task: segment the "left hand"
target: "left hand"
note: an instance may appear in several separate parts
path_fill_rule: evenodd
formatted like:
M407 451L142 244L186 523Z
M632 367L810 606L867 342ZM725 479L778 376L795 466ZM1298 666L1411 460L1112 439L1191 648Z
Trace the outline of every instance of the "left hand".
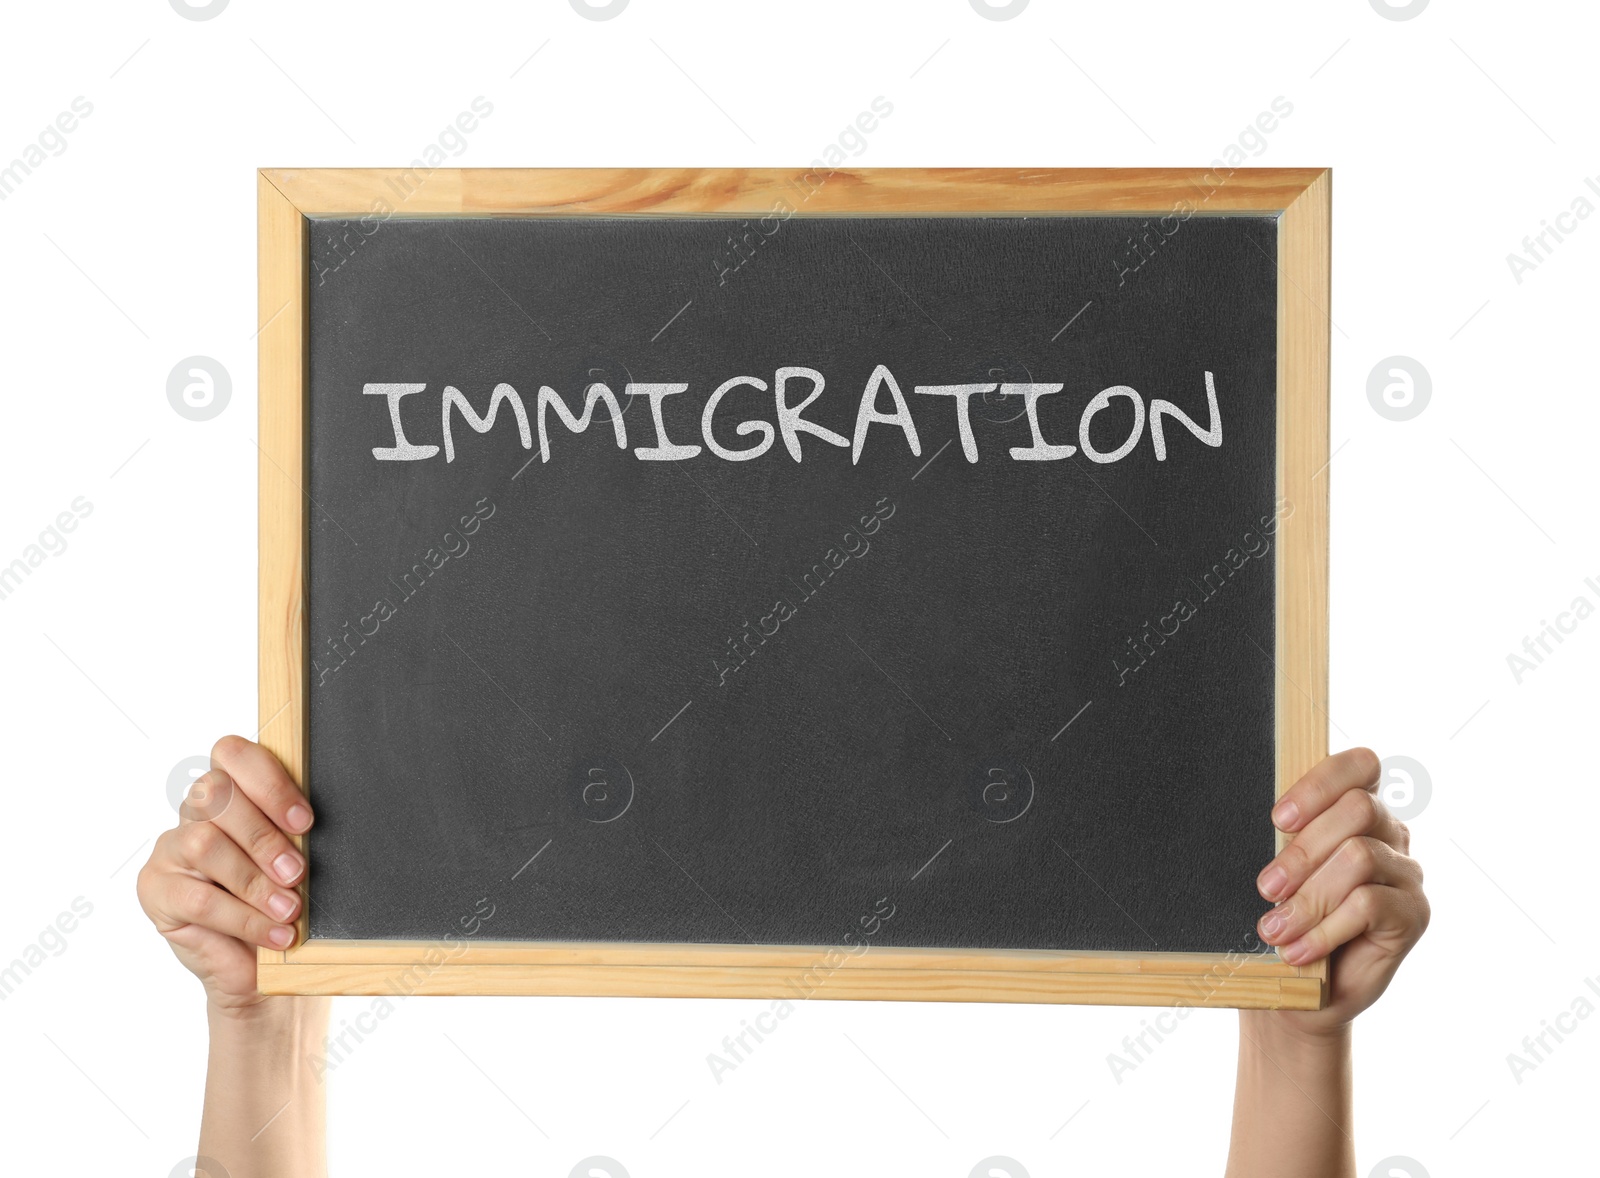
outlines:
M1309 1033L1338 1032L1382 995L1408 951L1417 943L1429 923L1430 909L1422 887L1422 867L1409 856L1409 832L1376 795L1380 772L1379 759L1370 749L1355 748L1325 758L1284 794L1272 811L1274 825L1295 838L1262 870L1257 883L1262 897L1277 903L1257 924L1262 940L1277 947L1284 962L1302 966L1335 955L1329 1006L1317 1012L1279 1012L1279 1017L1295 1023L1295 1029Z

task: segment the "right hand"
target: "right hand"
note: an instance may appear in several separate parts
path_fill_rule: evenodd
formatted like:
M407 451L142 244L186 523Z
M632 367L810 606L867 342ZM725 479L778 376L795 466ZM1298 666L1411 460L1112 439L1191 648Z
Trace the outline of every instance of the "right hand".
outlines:
M306 832L313 822L309 803L278 760L262 746L238 736L225 736L212 749L210 771L197 778L181 809L179 824L158 837L151 856L138 875L137 890L141 906L183 964L203 982L210 1005L222 1012L241 1012L264 1001L256 986L256 947L282 951L293 944L302 901L294 886L304 877L306 861L287 836Z

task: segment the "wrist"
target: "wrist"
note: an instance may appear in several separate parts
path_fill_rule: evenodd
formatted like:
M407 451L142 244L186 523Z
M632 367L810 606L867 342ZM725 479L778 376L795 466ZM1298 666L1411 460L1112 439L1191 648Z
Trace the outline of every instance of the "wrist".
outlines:
M225 1041L235 1045L258 1043L285 1046L297 1051L307 1047L320 1047L327 1031L331 1000L325 997L269 996L247 1005L218 1004L207 999L207 1019L212 1039Z
M1349 1178L1356 1174L1352 1124L1351 1024L1326 1025L1320 1020L1309 1020L1294 1012L1242 1011L1232 1138L1227 1172L1230 1178L1293 1174L1308 1178Z
M1267 1010L1240 1010L1241 1050L1254 1046L1275 1059L1301 1060L1313 1065L1337 1064L1350 1058L1352 1041L1352 1023L1341 1023L1326 1027L1308 1026L1293 1013Z
M325 1051L330 1000L323 997L272 996L244 1005L208 1004L209 1048L207 1067L205 1115L202 1122L199 1154L218 1161L218 1168L238 1178L273 1178L290 1173L302 1178L325 1177L325 1092L321 1063Z

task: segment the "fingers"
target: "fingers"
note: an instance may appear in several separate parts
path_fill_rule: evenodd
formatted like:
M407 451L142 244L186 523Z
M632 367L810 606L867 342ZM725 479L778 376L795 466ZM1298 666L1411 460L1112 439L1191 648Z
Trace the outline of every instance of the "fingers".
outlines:
M234 788L228 775L222 769L213 769L195 781L196 791L205 788L213 797L227 790L231 795L228 804L210 820L211 824L223 831L265 872L282 885L294 884L304 872L305 860L283 831L271 822L243 791ZM216 783L217 778L227 784L219 787Z
M224 832L213 825L198 824L179 829L175 837L181 864L279 922L288 922L299 911L300 901L297 893L277 887L240 846Z
M152 900L162 918L155 921L165 935L194 926L214 931L263 948L285 950L293 941L296 931L290 926L276 922L242 900L210 882L182 874L168 874L155 886Z
M191 884L204 884L213 892L224 890L257 912L268 925L285 925L297 915L302 902L293 890L277 887L237 842L213 823L190 823L164 833L155 843L155 853L149 859L160 881L153 889L146 910L163 933L191 921L238 937L238 933L195 917ZM247 939L278 950L282 936L268 936L260 932Z
M1429 919L1420 866L1408 856L1409 832L1388 811L1376 794L1380 771L1379 759L1370 750L1358 748L1328 757L1288 790L1273 811L1274 825L1295 837L1257 877L1260 894L1278 904L1257 924L1263 940L1278 947L1281 959L1298 966L1322 959L1341 946L1360 938L1383 959L1397 963L1421 935Z
M260 745L239 736L226 736L217 742L211 753L213 766L224 770L235 784L273 824L293 834L303 833L312 824L312 812L303 795L278 760Z
M290 886L304 876L305 861L279 823L301 832L311 824L310 808L276 760L261 747L236 736L220 740L212 753L215 767L197 780L182 808L181 825L161 836L138 882L142 907L168 938L188 928L207 929L263 947L282 949L293 943L296 931L288 925L301 911L301 898Z
M1308 964L1328 956L1334 949L1362 935L1377 940L1390 940L1396 943L1395 962L1419 939L1427 923L1426 902L1419 893L1371 883L1356 887L1326 919L1279 949L1281 959L1293 965Z
M1286 833L1296 833L1338 801L1343 794L1352 789L1375 790L1379 780L1380 763L1375 753L1365 748L1354 748L1327 757L1311 770L1286 792L1273 809L1273 824Z
M192 924L266 948L283 949L292 944L296 931L285 923L299 911L299 896L274 886L230 837L211 823L201 822L184 825L164 833L157 841L154 853L138 879L139 901L150 918L165 936Z
M1264 898L1278 902L1292 895L1312 877L1348 839L1365 837L1375 839L1395 847L1405 843L1404 830L1375 795L1360 787L1346 790L1326 809L1304 826L1289 844L1263 869L1258 878L1258 889Z
M1258 924L1260 935L1269 944L1285 946L1301 938L1337 911L1347 898L1362 886L1373 884L1394 888L1420 890L1421 870L1417 863L1383 841L1365 836L1347 838L1292 896L1262 916Z
M178 810L180 823L204 821L216 818L226 810L238 792L229 776L219 769L212 768L200 775L193 781Z

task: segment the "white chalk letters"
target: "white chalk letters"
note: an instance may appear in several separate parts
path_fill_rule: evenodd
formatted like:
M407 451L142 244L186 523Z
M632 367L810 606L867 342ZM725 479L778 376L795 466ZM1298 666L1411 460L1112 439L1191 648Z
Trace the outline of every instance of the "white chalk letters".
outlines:
M924 450L911 406L920 396L953 401L956 430L967 463L981 459L969 405L973 396L1020 397L1031 439L1028 445L1006 447L1013 461L1044 462L1066 459L1080 451L1093 463L1114 463L1138 449L1147 424L1156 461L1169 459L1164 423L1174 421L1206 447L1222 446L1222 418L1213 373L1204 371L1207 417L1204 427L1172 401L1157 398L1148 403L1132 386L1116 385L1102 389L1088 400L1079 416L1077 444L1049 440L1040 418L1040 400L1062 394L1062 383L914 385L910 402L888 366L875 366L861 394L852 439L803 416L824 393L827 381L819 370L801 366L778 367L771 385L773 420L752 416L731 427L735 437L760 439L742 448L729 445L724 402L750 407L753 394L767 394L769 383L753 375L732 376L713 390L699 415L703 445L682 441L683 424L676 425L679 441L669 440L666 400L690 390L685 383L628 383L622 391L626 398L644 397L649 404L646 444L633 447L634 457L646 461L683 461L707 452L724 461L743 462L768 454L778 439L794 462L804 461L803 439L848 450L852 465L860 464L870 436L875 450L902 442L913 457ZM572 434L582 434L599 417L611 427L618 449L629 448L622 404L609 386L595 382L585 389L581 414L575 414L559 392L547 385L538 389L532 426L522 397L511 384L497 383L481 416L461 390L445 385L439 405L443 452L447 464L458 458L452 420L463 422L479 435L492 431L502 408L515 420L521 448L531 450L536 427L540 460L552 460L548 411ZM402 420L402 399L427 390L420 383L368 383L362 393L386 398L391 445L373 446L371 453L379 461L419 461L439 455L441 445L410 441ZM1102 444L1116 439L1115 449L1102 450L1091 439L1092 427Z

